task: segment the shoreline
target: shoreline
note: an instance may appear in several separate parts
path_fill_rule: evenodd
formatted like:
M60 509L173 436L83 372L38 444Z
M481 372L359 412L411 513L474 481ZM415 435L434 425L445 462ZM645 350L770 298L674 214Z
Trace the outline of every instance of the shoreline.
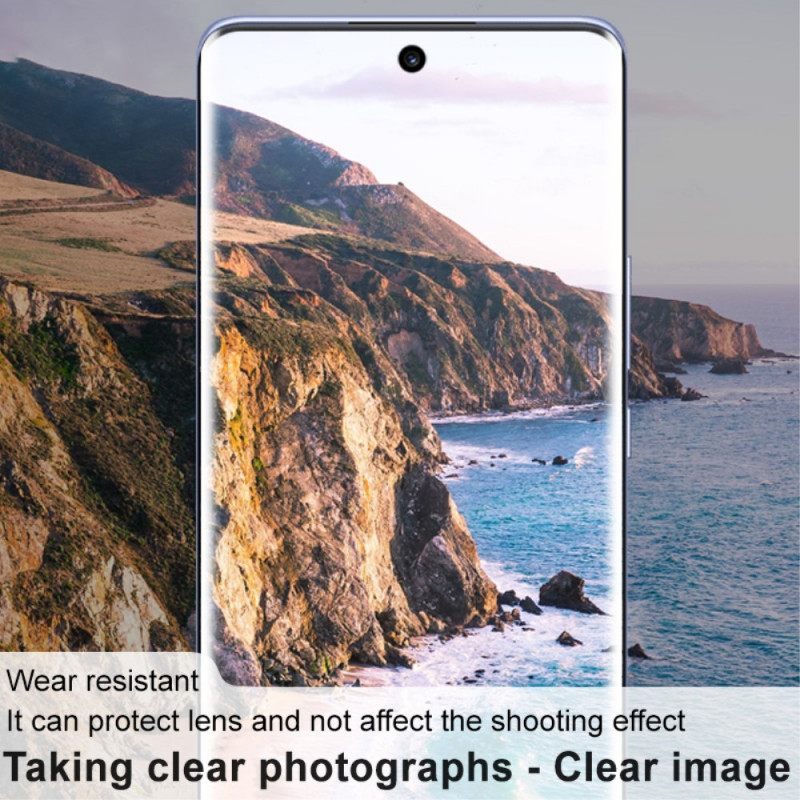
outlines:
M491 624L479 628L458 630L447 634L427 634L414 638L404 651L415 660L412 667L367 665L352 663L340 671L337 680L338 685L366 687L407 686L464 686L477 685L495 687L547 686L568 684L578 656L602 658L607 652L614 616L589 615L545 605L540 616L520 611L521 625L507 625L502 633L495 631ZM509 570L509 565L481 560L483 569L502 591L513 589L521 596L529 595L538 599L538 589L525 582L522 576ZM568 630L585 643L581 648L565 648L555 641L562 630ZM500 606L501 611L509 612L518 606ZM598 602L604 603L607 598L597 595ZM574 685L584 686L596 684L582 682Z
M504 615L503 624L492 621L478 629L454 626L443 634L437 633L414 637L403 651L414 662L412 667L350 664L339 673L336 683L363 686L427 686L466 685L504 686L592 685L604 683L608 668L606 649L614 643L612 616L592 615L550 606L541 607L541 614L523 611L519 605L498 605L498 614ZM499 595L514 589L519 599L531 597L538 606L540 587L550 576L526 578L527 566L516 554L516 548L486 556L486 536L492 533L484 529L476 539L481 567L497 588ZM447 416L446 422L489 423L518 420L552 420L555 424L564 418L587 424L601 420L606 403L595 402L499 413ZM485 451L484 456L462 454L443 430L442 447L450 465L478 470L494 465L532 466L530 456L512 452L502 440L499 428L494 435L491 428L485 432L493 442L473 445ZM611 600L589 575L588 595L602 608L608 608ZM569 456L569 463L581 468L585 463L578 454L593 447L572 443L578 449L558 449ZM562 569L576 569L568 551L554 564L553 574ZM558 638L565 631L584 644L571 649L558 643ZM451 480L462 476L442 475L449 467L443 466L439 476L452 492ZM481 522L465 517L474 538Z
M486 422L501 422L506 420L553 417L568 413L594 409L605 408L609 405L605 400L593 400L584 402L562 403L546 405L527 406L505 410L473 411L459 411L446 414L428 414L427 419L433 425L441 425L453 423Z
M541 401L535 401L504 409L438 411L434 412L423 411L428 421L434 426L452 423L467 423L475 421L488 422L499 422L510 419L520 419L553 416L568 412L594 408L603 408L609 405L608 400L592 398L548 403ZM794 362L800 360L800 354L796 354L774 351L773 353L755 356L744 360L746 364L774 364L782 362ZM717 361L709 359L695 361L683 360L671 366L679 367L713 366ZM647 403L653 400L680 400L680 397L660 397L648 399L629 398L628 403L633 404ZM668 369L660 369L661 374L675 376L686 374Z
M337 682L344 685L380 686L482 685L493 686L551 685L570 681L569 668L563 665L601 657L597 639L607 635L609 627L599 619L551 607L543 607L541 616L521 613L522 626L507 625L503 633L493 631L491 624L478 629L454 630L447 635L429 634L414 638L404 650L415 662L412 668L351 664L340 672ZM557 419L568 415L581 416L609 405L596 401L500 411L464 413L428 417L433 425L490 423L530 419ZM481 558L481 565L501 593L513 588L520 597L528 595L538 602L538 588L528 584L522 575L515 574L513 562L498 563ZM585 643L583 647L572 650L555 644L555 638L563 628ZM765 356L751 359L749 363L765 368L775 367L796 358ZM443 449L451 466L457 461L459 467L469 467L462 453L453 453L443 442ZM593 590L590 584L586 593L602 607L607 598ZM695 370L715 362L705 361L686 365ZM487 452L503 452L504 446L488 446ZM500 611L510 611L512 606L502 606ZM730 376L709 376L715 383L717 378ZM598 667L598 676L602 675L602 667ZM719 381L721 388L727 382Z

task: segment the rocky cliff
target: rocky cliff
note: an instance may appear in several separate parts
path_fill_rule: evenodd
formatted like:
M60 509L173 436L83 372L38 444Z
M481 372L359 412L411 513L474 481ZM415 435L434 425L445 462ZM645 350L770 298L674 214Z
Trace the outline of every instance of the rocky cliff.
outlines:
M632 318L632 331L651 352L655 362L662 369L684 362L699 362L733 358L747 359L774 354L772 350L765 349L761 344L754 326L725 318L707 306L690 302L638 296L633 299Z
M478 411L603 397L605 391L607 315L604 296L568 287L553 274L508 263L466 261L399 249L378 241L327 234L261 245L221 244L216 253L220 279L218 345L214 378L219 404L215 495L220 514L214 594L219 613L219 659L226 677L237 682L320 683L351 660L381 664L403 659L398 650L412 635L486 621L497 608L496 589L481 570L474 544L444 485L434 476L441 457L437 438L426 419L426 412Z
M126 362L111 336L84 305L0 279L0 648L21 650L180 649L187 645L182 629L191 611L194 592L194 539L190 502L171 444L171 433L155 411L150 387Z
M378 242L330 235L306 236L282 243L220 246L217 260L224 276L217 379L222 423L216 491L220 506L228 509L218 546L218 598L226 675L240 682L321 683L350 659L380 664L405 660L400 650L410 635L465 624L481 624L496 608L496 589L484 575L468 531L436 473L442 454L425 412L488 409L603 396L606 315L602 296L565 286L553 274L505 263L476 263L402 251ZM190 288L72 300L4 281L0 293L0 528L0 645L20 649L179 648L188 645L183 631L193 607L192 459L193 455L193 296ZM649 397L666 392L645 347L633 350Z
M351 659L378 664L404 662L403 646L411 635L483 622L497 609L496 589L484 575L470 534L436 472L443 456L426 414L504 409L601 399L606 395L608 314L604 295L566 285L552 273L506 262L402 185L380 185L368 169L271 122L228 109L220 109L220 207L249 217L228 216L216 263L222 274L215 381L220 403L215 492L220 514L213 592L219 611L221 662L227 678L244 683L321 683ZM47 225L65 227L58 239L36 227L14 238L0 269L34 280L64 273L40 266L43 246L74 269L69 297L0 279L0 647L28 649L134 649L186 647L184 630L194 606L194 522L193 518L194 350L191 228L179 222L183 204L146 200L150 207L110 202L87 217L130 220L95 228L46 201ZM23 62L0 64L0 122L12 145L9 166L79 180L120 193L188 195L193 193L194 103L154 97L112 84ZM663 397L672 390L656 367L677 360L763 353L753 331L697 305L636 299L633 383L638 397ZM109 278L87 290L84 277L91 269ZM135 229L155 235L132 251ZM267 234L263 217L317 231L280 225ZM23 231L12 207L3 219ZM25 219L38 211L31 199Z
M597 399L603 396L609 355L606 350L608 316L603 295L567 286L552 273L505 262L482 263L401 250L373 240L328 235L299 237L291 241L267 246L224 247L219 256L222 268L268 285L302 288L321 298L358 325L404 376L414 399L424 410L442 413L519 408L565 401Z
M373 664L402 663L400 650L411 636L466 624L481 625L497 609L497 590L482 571L472 539L447 490L434 473L440 457L438 439L412 399L409 385L365 330L310 290L230 277L223 281L214 381L219 402L214 493L221 513L214 594L220 613L219 662L227 679L242 683L305 683L322 681L351 660Z

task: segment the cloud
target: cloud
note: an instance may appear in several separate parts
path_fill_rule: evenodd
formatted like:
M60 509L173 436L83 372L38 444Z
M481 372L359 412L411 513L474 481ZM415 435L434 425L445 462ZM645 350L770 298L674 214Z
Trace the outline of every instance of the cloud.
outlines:
M348 99L393 102L430 103L459 105L519 102L549 106L600 106L610 102L609 87L601 84L569 82L557 77L545 77L530 82L497 74L474 75L459 71L442 71L409 75L397 70L362 70L345 79L311 85L306 83L282 89L279 93L281 97L324 99ZM652 116L688 117L713 116L714 111L681 92L658 92L631 90L628 95L628 108L631 113Z
M637 114L659 116L685 117L690 116L711 116L716 113L709 108L701 105L686 95L676 92L662 92L630 91L628 97L628 108L631 113Z
M398 70L365 70L343 80L310 86L306 84L284 89L280 94L290 97L340 98L357 100L431 102L457 104L484 103L502 103L517 101L547 105L601 105L608 102L608 88L599 84L571 83L555 77L548 77L533 81L524 81L497 75L471 75L463 72L441 71L433 73L406 74Z

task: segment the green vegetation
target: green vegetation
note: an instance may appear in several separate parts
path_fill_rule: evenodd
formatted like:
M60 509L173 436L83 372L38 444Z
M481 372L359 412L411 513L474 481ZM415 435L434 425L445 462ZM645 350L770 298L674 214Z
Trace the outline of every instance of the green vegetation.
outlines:
M111 243L108 238L79 237L73 238L63 238L52 240L55 243L66 247L78 249L88 249L97 250L105 252L122 252L122 249Z
M331 659L328 655L319 653L310 666L310 672L316 676L323 677L332 673L335 667Z
M0 343L4 348L8 358L17 373L27 379L35 379L40 382L57 384L63 392L75 388L80 365L80 361L74 346L64 341L52 320L48 318L41 322L31 324L26 332L12 326L9 320L0 320Z
M243 421L242 408L241 404L239 404L233 417L229 420L228 427L232 442L236 443L240 448L244 446L245 442L244 425Z
M243 337L270 360L284 360L297 358L305 367L326 350L336 348L352 363L360 364L351 342L343 337L332 332L330 326L308 321L294 322L282 319L277 320L271 319L246 317L236 320L236 326Z
M408 377L411 382L418 387L428 387L432 382L425 366L418 356L411 351L407 356L404 363L405 370Z
M59 406L59 431L81 476L81 498L85 507L102 522L113 542L124 542L133 556L133 564L149 584L179 618L185 618L193 601L193 524L190 507L186 501L185 480L170 450L167 432L154 412L150 392L121 363L115 378L126 385L120 392L114 385L95 397L92 407L82 398L68 397Z
M335 212L321 208L310 209L297 204L285 203L279 206L274 213L273 218L277 221L307 227L318 228L328 230L334 230L341 224L341 220Z
M24 425L31 440L29 447L29 452L32 457L39 460L44 460L50 457L52 447L52 443L50 437L44 427L48 423L41 421L32 419L24 421Z
M166 245L155 253L155 256L172 268L190 272L194 272L196 264L196 249L194 241L177 241Z
M80 588L84 575L84 566L81 559L81 553L86 544L78 534L74 539L71 531L63 529L55 531L48 536L42 555L42 564L40 569L34 572L21 573L12 585L12 591L15 603L24 608L33 621L43 623L62 616L65 608Z
M320 385L317 391L317 396L325 398L336 398L339 394L340 388L340 384L332 380L328 379Z
M565 366L567 374L572 379L572 390L579 392L586 391L589 387L586 375L585 370L579 358L571 347L567 347L565 351Z

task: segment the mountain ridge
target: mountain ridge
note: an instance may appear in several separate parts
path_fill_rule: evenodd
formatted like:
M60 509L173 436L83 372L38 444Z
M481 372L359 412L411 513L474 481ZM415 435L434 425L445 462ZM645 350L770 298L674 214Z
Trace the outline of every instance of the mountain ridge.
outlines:
M460 226L435 210L402 185L380 184L367 168L270 120L233 108L216 106L219 149L218 172L218 202L220 209L296 224L384 238L401 245L489 261L500 257ZM55 70L23 59L15 62L0 61L0 122L98 166L141 194L193 198L195 178L195 101L186 99L158 97L89 76Z
M88 160L75 155L57 146L28 135L0 121L0 169L16 172L38 178L102 189L120 197L132 198L137 196L138 192L118 179L110 172Z

